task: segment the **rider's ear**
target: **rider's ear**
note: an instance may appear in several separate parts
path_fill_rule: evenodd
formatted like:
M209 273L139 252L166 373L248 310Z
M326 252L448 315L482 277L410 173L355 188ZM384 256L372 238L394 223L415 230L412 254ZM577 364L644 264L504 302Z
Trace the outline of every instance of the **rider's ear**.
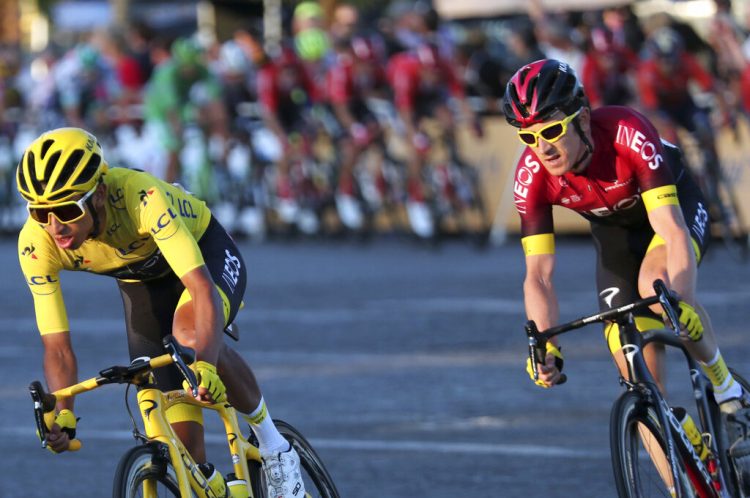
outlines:
M95 206L99 207L103 206L106 199L107 187L106 183L100 182L93 196L93 201Z

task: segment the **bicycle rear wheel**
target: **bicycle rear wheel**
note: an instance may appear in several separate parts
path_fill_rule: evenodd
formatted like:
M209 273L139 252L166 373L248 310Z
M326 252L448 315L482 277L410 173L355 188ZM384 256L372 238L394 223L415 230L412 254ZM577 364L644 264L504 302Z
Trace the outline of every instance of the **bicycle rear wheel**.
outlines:
M672 488L682 497L696 497L682 464L678 460L677 483L669 484L673 479L666 456L667 440L656 410L641 394L633 391L626 391L615 403L611 412L610 429L610 440L613 469L618 495L622 498L630 498L673 497ZM655 463L653 457L660 463Z
M709 409L711 413L711 417L714 422L714 430L716 434L716 445L718 453L718 460L723 472L728 490L729 496L739 496L739 482L738 475L729 452L732 443L728 437L725 420L712 394L709 398ZM746 392L750 392L750 383L743 377L737 373L734 369L730 368L730 372L734 378L742 387Z
M304 498L338 498L339 494L331 477L320 458L311 445L298 430L286 422L279 420L273 420L279 431L296 450L300 458L301 469L306 493ZM261 485L259 486L253 485L254 496L259 497L267 497L264 475L258 462L248 461L253 482Z
M165 455L161 444L149 444L134 447L124 454L119 463L114 477L113 498L130 498L143 497L148 488L150 497L180 497L179 488L174 470L171 463Z

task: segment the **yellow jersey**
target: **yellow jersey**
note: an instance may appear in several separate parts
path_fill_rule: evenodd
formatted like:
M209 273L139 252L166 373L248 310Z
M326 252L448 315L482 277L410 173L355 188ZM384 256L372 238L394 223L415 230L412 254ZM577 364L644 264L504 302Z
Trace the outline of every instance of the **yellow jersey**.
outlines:
M173 272L179 277L205 263L197 242L210 223L211 213L206 204L177 185L169 184L147 173L123 168L110 168L103 178L107 191L105 226L95 238L86 240L78 249L70 250L59 248L43 226L29 218L21 229L18 241L20 265L34 300L35 314L40 333L44 334L68 331L69 327L59 279L60 270L85 271L131 281L147 280L160 277Z

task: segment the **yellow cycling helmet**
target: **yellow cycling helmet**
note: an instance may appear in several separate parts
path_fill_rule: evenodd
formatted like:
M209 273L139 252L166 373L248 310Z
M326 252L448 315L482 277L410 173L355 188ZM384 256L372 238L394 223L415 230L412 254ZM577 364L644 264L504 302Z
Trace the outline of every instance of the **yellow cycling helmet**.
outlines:
M93 135L80 128L67 127L55 129L42 134L28 146L18 166L16 176L18 192L31 204L53 204L67 201L93 189L107 170L107 164L103 159L101 146Z

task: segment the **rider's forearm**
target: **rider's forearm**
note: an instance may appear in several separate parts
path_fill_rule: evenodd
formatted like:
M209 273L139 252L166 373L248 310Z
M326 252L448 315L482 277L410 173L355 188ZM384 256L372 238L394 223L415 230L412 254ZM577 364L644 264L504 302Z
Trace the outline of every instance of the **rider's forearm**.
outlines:
M697 278L697 267L690 237L686 231L681 231L681 233L676 234L666 240L667 264L667 270L672 290L678 293L681 299L692 305L695 303L695 293Z
M194 304L195 322L195 347L197 360L204 361L216 365L218 361L219 352L222 344L222 337L223 321L222 310L223 308L221 300L215 290L211 289L197 292L195 296L191 295Z
M526 312L528 319L534 320L539 330L543 330L552 326L559 322L559 304L551 280L540 277L533 277L527 276L524 282L524 299Z
M48 388L52 392L70 386L78 382L77 373L77 360L71 348L57 348L45 347L44 354L44 373ZM58 410L66 409L73 410L74 398L68 398L58 402L57 407Z

